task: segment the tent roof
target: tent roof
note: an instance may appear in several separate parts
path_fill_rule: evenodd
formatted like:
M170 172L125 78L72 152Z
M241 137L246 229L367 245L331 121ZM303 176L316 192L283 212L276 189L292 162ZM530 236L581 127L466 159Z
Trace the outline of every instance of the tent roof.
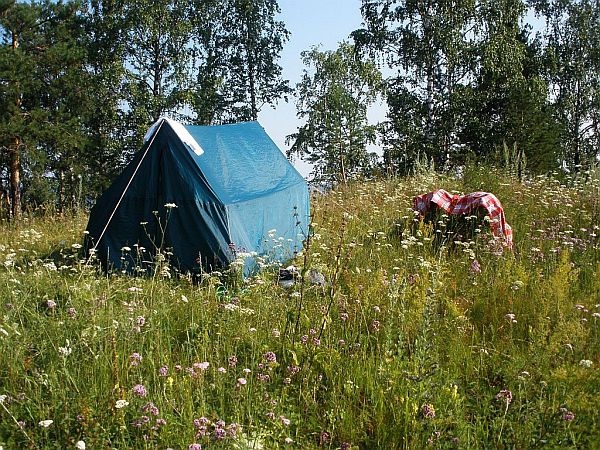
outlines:
M204 126L184 125L185 129L204 152L199 155L187 146L190 156L201 170L208 183L221 202L228 204L252 200L300 183L305 184L305 180L294 168L258 122L241 123L215 126Z

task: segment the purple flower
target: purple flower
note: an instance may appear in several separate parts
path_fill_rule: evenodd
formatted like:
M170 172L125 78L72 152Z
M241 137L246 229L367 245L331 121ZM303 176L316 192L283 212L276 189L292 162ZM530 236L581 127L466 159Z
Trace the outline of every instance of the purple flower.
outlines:
M564 408L560 408L561 415L561 419L564 421L568 422L573 421L575 417L574 413L563 407Z
M226 427L226 429L227 435L232 438L236 438L239 433L241 432L242 428L240 424L234 422L230 424Z
M270 351L263 355L263 359L264 358L266 362L271 363L275 363L277 360L276 354L274 352Z
M155 416L157 416L159 415L159 411L157 407L151 402L148 402L142 409L142 411L146 413L150 413Z
M201 450L202 448L200 444L196 443L193 443L188 446L188 450Z
M236 367L236 366L238 362L238 358L234 355L235 356L230 356L228 359L229 367L233 368Z
M143 358L142 357L139 353L135 352L131 354L130 359L130 365L136 367L134 366L138 366L141 362Z
M502 389L497 395L496 393L496 400L505 402L507 406L512 402L513 396L511 391L506 389Z
M195 427L198 428L201 426L205 426L209 424L210 423L209 419L203 416L198 419L194 419L194 421L193 422Z
M308 341L308 335L302 335L300 339L300 341L302 344L306 344Z
M236 387L239 388L242 386L245 386L247 384L247 380L244 378L241 377L237 379Z
M70 318L75 318L75 317L77 314L77 312L75 308L71 307L70 306L67 310L67 314L68 314Z
M292 376L300 372L301 368L300 367L295 365L292 365L287 367L287 372Z
M157 418L156 421L156 425L160 427L161 426L163 426L167 424L167 421L165 419L161 418Z
M57 306L57 304L54 300L48 299L46 305L47 303L47 307L52 310L53 309Z
M195 363L193 364L193 368L203 371L207 370L209 366L209 363L207 362L202 362L200 363Z
M161 366L163 367L159 368L159 375L163 377L167 376L168 374L168 367L166 366Z
M473 273L477 273L475 274L481 273L481 267L479 262L475 259L471 262L470 269L470 271Z
M381 327L380 321L376 320L374 320L371 325L371 329L375 332L378 332L380 329L380 325Z
M435 410L432 404L423 404L421 408L421 413L423 417L427 419L431 419L435 418Z
M326 431L322 431L319 436L319 445L323 446L331 441L331 437L330 433Z
M139 316L136 318L136 322L137 326L141 327L145 325L146 320L144 316Z
M147 391L145 387L141 384L138 384L134 386L132 390L134 394L140 397L146 397L147 395Z
M216 440L222 440L226 438L227 434L227 433L223 428L217 427L216 426L213 433Z

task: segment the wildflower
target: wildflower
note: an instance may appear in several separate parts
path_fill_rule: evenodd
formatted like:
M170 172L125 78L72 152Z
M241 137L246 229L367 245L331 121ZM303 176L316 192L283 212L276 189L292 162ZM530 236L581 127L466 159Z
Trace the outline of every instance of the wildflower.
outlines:
M294 443L294 440L292 438L288 437L287 436L284 440L285 445L286 444L290 444Z
M43 420L39 422L39 426L40 426L44 428L48 428L53 422L53 420L49 420Z
M75 317L77 314L77 312L75 308L71 307L70 306L67 310L67 314L68 314L70 318L75 318Z
M245 378L241 377L237 379L236 387L238 387L245 386L247 384L247 380Z
M470 268L470 272L474 273L476 274L481 273L481 266L479 262L475 259L471 262Z
M142 407L142 411L146 413L149 413L155 416L157 416L159 415L159 411L157 407L151 402L148 403Z
M145 317L143 316L139 316L136 318L136 322L137 326L141 327L145 325L146 321Z
M251 370L248 368L244 368L243 371L246 375L247 374L251 373Z
M127 289L130 292L136 293L144 291L142 290L144 289L134 286L132 286Z
M158 427L163 426L167 424L167 421L165 419L161 418L157 418L156 420L156 424Z
M313 337L312 342L313 345L316 346L320 346L321 341L319 341L321 340L315 337Z
M264 358L266 362L271 363L275 363L277 359L276 355L274 352L270 351L263 355L263 359Z
M159 375L163 377L167 376L168 374L168 368L167 366L163 366L159 368Z
M506 402L507 407L512 401L513 397L511 390L503 389L497 394L496 395L496 400L502 401Z
M371 325L371 329L375 332L378 332L380 329L380 321L376 320L374 320Z
M300 341L302 344L306 344L308 340L308 335L302 335L300 339Z
M432 404L423 404L421 408L421 413L423 417L427 419L431 419L435 418L435 410Z
M326 431L322 431L319 436L319 444L322 446L330 442L331 441L331 437L330 433Z
M200 363L195 363L193 364L193 368L203 371L207 370L209 366L209 363L207 362L202 362Z
M275 415L274 412L268 412L266 415L266 416L269 420L273 420L275 419Z
M63 347L59 346L58 349L59 354L64 357L66 358L68 356L72 353L72 350L70 346L70 341L68 340L66 340L66 345Z
M284 426L289 426L291 423L291 421L284 416L282 414L279 418L281 422Z
M593 363L591 360L590 360L585 359L580 361L579 365L584 368L588 368L592 367Z
M346 322L347 321L349 317L348 313L344 312L340 314L340 319L344 322Z
M280 331L276 328L272 330L272 336L276 338L279 338L280 336Z
M131 354L130 359L130 365L134 367L139 365L141 362L143 358L142 357L139 353L135 352Z
M121 399L116 401L115 406L116 409L121 409L129 405L129 402L126 400Z
M177 205L174 203L167 203L163 206L168 209L177 208Z
M75 444L75 448L79 450L84 450L86 449L86 445L84 441L80 440Z
M131 248L127 246L125 246L121 248L121 251L124 252L130 252L131 250Z
M226 431L223 428L219 427L215 427L213 433L216 440L224 440L227 435Z
M373 311L376 313L380 313L381 311L380 307L376 305L376 306L373 307Z
M228 359L228 361L229 367L233 368L236 367L238 360L236 356L230 356Z
M136 384L132 389L133 393L136 395L140 397L146 397L147 395L147 390L144 385L140 384Z
M511 313L509 313L504 316L504 318L510 323L517 323L516 317L515 314Z
M202 448L200 444L196 443L193 443L188 446L188 450L201 450Z
M218 372L223 374L227 372L226 368L222 367L219 367L217 370Z
M568 422L573 421L575 417L574 413L563 407L561 409L560 407L561 419L564 421Z
M48 309L53 310L57 305L57 304L54 300L48 299L50 300L47 300L46 304L48 308Z
M235 422L234 422L230 424L226 427L226 429L227 435L232 438L236 438L238 434L242 431L242 429L241 425Z

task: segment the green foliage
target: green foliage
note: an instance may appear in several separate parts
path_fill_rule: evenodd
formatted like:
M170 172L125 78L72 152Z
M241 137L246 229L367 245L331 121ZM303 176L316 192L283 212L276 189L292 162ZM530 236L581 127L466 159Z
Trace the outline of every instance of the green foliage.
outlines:
M312 232L307 246L296 262L305 276L313 269L325 275L324 286L300 279L290 288L281 287L270 268L242 282L232 274L207 274L195 283L183 277L163 278L160 271L144 278L103 273L79 254L85 216L37 218L3 226L0 236L0 341L12 351L0 353L0 444L6 448L66 448L84 440L88 448L186 448L195 441L205 448L464 448L597 447L598 399L600 352L600 271L597 208L598 179L569 180L569 186L549 177L523 178L521 183L494 168L469 166L461 180L425 172L410 178L346 185L314 199ZM515 235L514 251L498 252L485 225L472 241L441 247L433 244L435 227L413 226L412 197L437 187L458 191L488 190L495 193L502 202ZM46 428L39 422L53 420Z
M375 101L382 88L380 72L372 62L361 59L353 46L342 42L336 51L321 52L317 48L301 53L306 67L302 80L298 85L298 117L306 121L295 134L288 136L287 140L293 143L287 156L297 155L314 164L313 180L322 183L345 183L354 176L367 173L371 165L371 160L366 146L375 141L375 128L367 123L367 110Z

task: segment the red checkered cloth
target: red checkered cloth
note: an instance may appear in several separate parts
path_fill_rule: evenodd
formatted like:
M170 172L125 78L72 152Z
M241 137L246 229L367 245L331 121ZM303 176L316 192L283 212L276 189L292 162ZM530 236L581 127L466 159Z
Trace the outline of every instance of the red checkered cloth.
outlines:
M414 209L423 215L430 209L432 203L443 209L446 213L456 215L467 215L479 208L484 208L488 213L490 220L490 226L493 234L502 240L504 245L511 249L513 243L512 228L506 222L503 208L500 202L494 194L483 192L476 192L461 196L459 195L453 195L442 189L414 197L413 201Z

